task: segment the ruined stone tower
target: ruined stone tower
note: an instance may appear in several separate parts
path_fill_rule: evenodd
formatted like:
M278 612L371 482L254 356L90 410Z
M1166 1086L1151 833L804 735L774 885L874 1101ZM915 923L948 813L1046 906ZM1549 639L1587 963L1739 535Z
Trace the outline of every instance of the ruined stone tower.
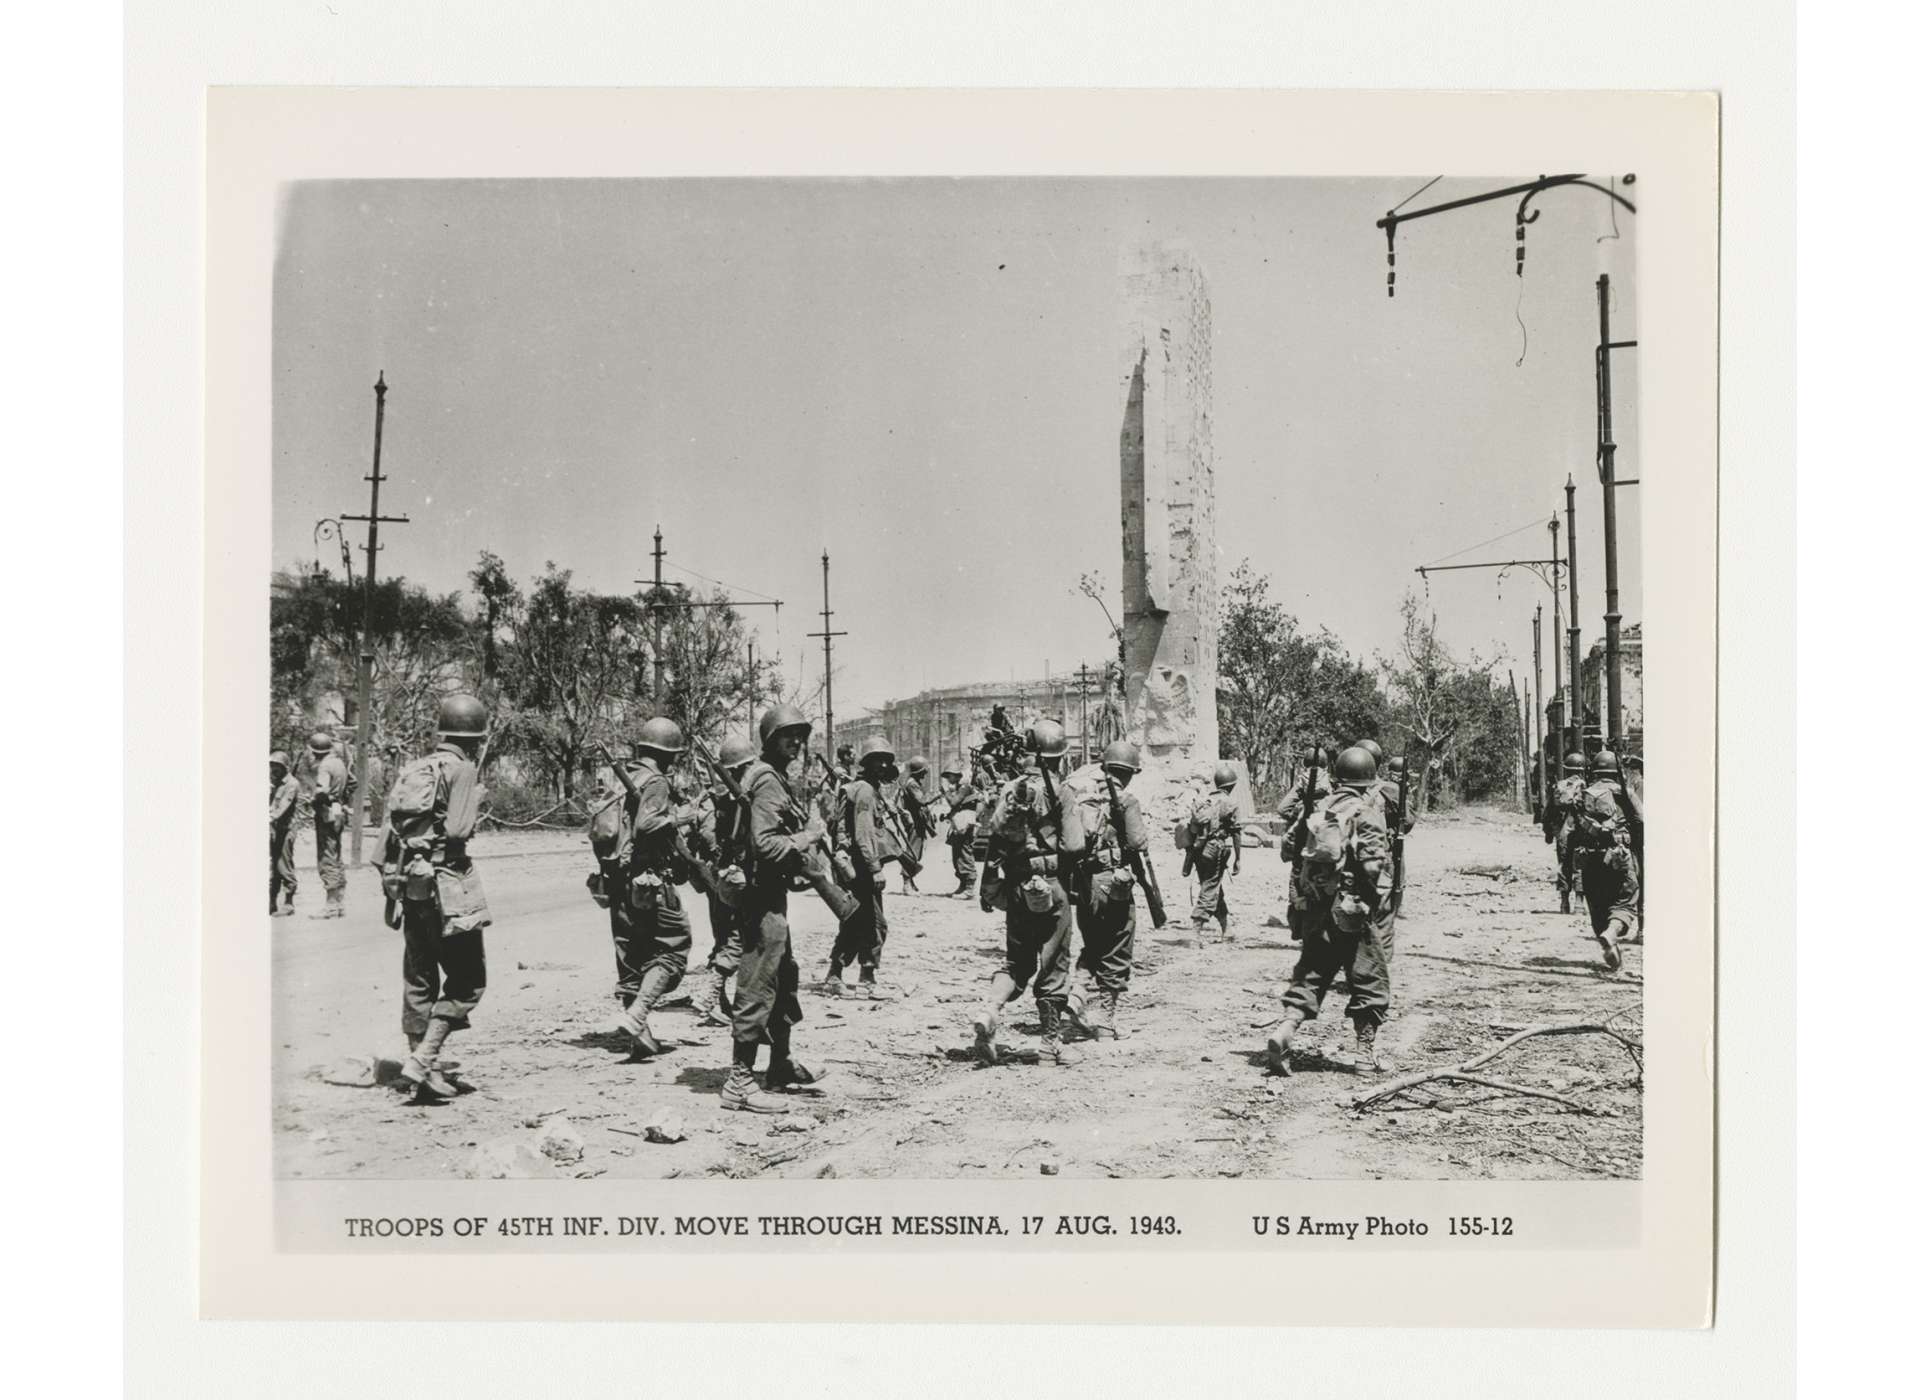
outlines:
M1179 243L1152 243L1122 250L1120 264L1122 303L1121 374L1125 390L1120 442L1126 688L1130 737L1162 761L1214 761L1220 748L1216 705L1217 623L1213 466L1211 444L1211 320L1206 278L1189 248Z

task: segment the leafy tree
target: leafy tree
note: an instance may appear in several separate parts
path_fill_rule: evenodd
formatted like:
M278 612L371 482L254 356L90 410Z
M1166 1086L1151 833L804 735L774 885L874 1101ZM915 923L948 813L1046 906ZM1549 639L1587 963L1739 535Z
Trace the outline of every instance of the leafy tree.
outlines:
M1455 800L1478 801L1510 792L1519 757L1518 718L1509 688L1494 681L1498 658L1487 660L1474 653L1463 662L1439 639L1436 616L1428 615L1410 592L1401 601L1402 629L1400 657L1381 660L1392 698L1392 720L1417 750L1416 770L1425 767L1424 806L1447 805Z
M1297 619L1270 598L1270 581L1244 561L1233 571L1223 591L1218 646L1218 704L1223 745L1228 755L1245 759L1256 786L1268 787L1288 779L1298 757L1316 744L1337 744L1379 734L1387 709L1374 671L1349 655L1337 637L1325 629L1305 633Z

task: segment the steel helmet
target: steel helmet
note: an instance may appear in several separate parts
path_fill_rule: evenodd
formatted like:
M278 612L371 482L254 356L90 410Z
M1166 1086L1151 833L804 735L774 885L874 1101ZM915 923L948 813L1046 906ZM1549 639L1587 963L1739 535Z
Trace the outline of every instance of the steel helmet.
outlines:
M1397 756L1388 761L1386 768L1388 775L1395 779L1402 779L1406 772L1406 760L1404 756Z
M469 694L460 693L444 697L439 703L436 724L437 732L446 737L484 737L488 730L488 714L485 706L479 699Z
M1567 770L1578 772L1584 771L1587 766L1586 758L1582 753L1574 752L1565 757L1564 766Z
M761 716L758 725L758 731L763 746L781 731L797 729L803 732L803 736L811 734L812 724L797 707L790 704L779 704L770 709Z
M332 735L325 731L315 731L309 736L308 747L310 751L316 754L320 754L328 752L332 749L334 741Z
M293 766L288 754L284 751L277 750L270 753L269 760L270 765L278 765L289 770Z
M908 773L918 776L926 774L929 770L928 760L923 756L915 756L908 761L907 768Z
M1066 753L1068 745L1064 728L1057 722L1046 718L1034 723L1026 732L1027 746L1040 757L1059 757Z
M1136 774L1141 768L1141 755L1138 746L1123 739L1110 743L1102 753L1101 762L1103 768L1120 768Z
M1366 750L1373 758L1377 769L1385 760L1384 750L1377 742L1371 739L1361 739L1355 746Z
M1329 765L1330 760L1327 751L1324 747L1315 746L1306 757L1307 766L1324 769Z
M1365 749L1356 745L1343 750L1334 761L1332 768L1333 779L1339 783L1362 783L1371 781L1376 777L1377 767L1372 755Z
M1238 773L1233 764L1222 762L1215 766L1212 776L1213 785L1218 790L1224 791L1232 789L1237 783Z
M1602 749L1594 757L1592 764L1592 771L1597 774L1609 773L1617 776L1620 771L1618 757L1612 750Z
M890 762L895 758L894 750L884 735L876 734L868 736L861 744L860 762L863 766L871 759L882 758Z
M749 763L755 756L755 751L750 740L744 736L737 735L728 737L721 745L718 757L719 765L725 769L730 769Z
M681 754L686 747L683 731L677 723L663 716L658 716L644 721L635 739L635 747L671 756Z
M942 768L940 776L945 777L952 777L957 779L962 776L962 770L954 765Z

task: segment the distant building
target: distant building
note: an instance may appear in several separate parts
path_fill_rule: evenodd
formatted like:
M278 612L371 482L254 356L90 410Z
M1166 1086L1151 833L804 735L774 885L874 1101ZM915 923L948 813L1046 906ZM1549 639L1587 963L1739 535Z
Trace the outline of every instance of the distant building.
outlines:
M1043 717L1060 722L1067 731L1071 759L1078 763L1084 732L1089 746L1101 699L1098 678L1090 679L1086 700L1086 728L1083 732L1081 694L1077 678L1067 675L1040 680L987 682L933 689L905 699L890 701L864 715L835 722L835 745L850 744L857 751L868 735L883 733L893 745L902 768L913 755L926 756L935 771L954 764L965 770L969 751L981 743L995 704L1003 705L1017 733Z
M1622 722L1626 731L1624 750L1629 755L1644 755L1643 650L1641 624L1623 627L1620 633ZM1605 638L1595 642L1582 660L1576 696L1590 733L1605 734L1607 722L1607 668ZM1549 704L1547 719L1550 744L1558 741L1562 725L1561 696L1556 693Z

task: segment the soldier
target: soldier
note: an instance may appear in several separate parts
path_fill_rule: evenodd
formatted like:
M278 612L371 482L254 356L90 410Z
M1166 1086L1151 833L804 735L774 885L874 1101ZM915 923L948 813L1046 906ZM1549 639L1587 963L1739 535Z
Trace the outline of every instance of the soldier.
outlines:
M377 753L368 756L364 778L367 801L367 824L377 827L384 825L384 800L394 773L393 765L398 756L397 747L389 746L386 758Z
M1297 942L1301 933L1294 921L1295 911L1300 907L1303 896L1300 882L1303 866L1298 853L1301 819L1309 803L1317 804L1332 793L1328 772L1329 758L1325 749L1317 747L1308 752L1306 766L1279 804L1278 815L1282 828L1281 857L1290 864L1289 894L1287 920Z
M980 796L976 788L966 781L959 767L950 767L942 771L942 791L948 806L949 814L946 840L951 850L954 873L958 884L951 898L971 898L978 867L973 852Z
M389 901L389 920L404 932L402 1028L410 1048L398 1081L421 1097L449 1097L458 1089L444 1074L455 1066L439 1057L451 1032L465 1028L486 987L483 929L492 922L467 847L479 818L480 793L475 755L487 732L488 718L484 705L472 695L456 694L441 700L436 721L440 742L432 753L408 765L396 778L388 799L383 878Z
M1374 935L1380 909L1391 901L1389 837L1371 790L1376 774L1371 755L1358 746L1346 749L1334 760L1334 791L1314 808L1300 839L1302 902L1295 908L1295 927L1303 946L1282 1001L1282 1019L1267 1044L1268 1067L1275 1074L1291 1073L1291 1042L1301 1023L1316 1017L1338 974L1345 972L1349 991L1347 1015L1353 1021L1362 1069L1374 1073L1386 1068L1376 1049L1376 1032L1390 1005L1389 967Z
M733 1063L721 1096L722 1109L762 1113L785 1113L789 1106L770 1096L775 1093L815 1092L819 1076L791 1058L791 1027L802 1019L798 969L791 950L787 910L788 881L801 874L809 853L825 846L826 829L795 794L787 775L805 751L812 726L794 706L783 704L769 710L760 718L761 757L748 768L742 782L747 801L747 884L737 911L741 946L733 1012ZM769 1044L771 1055L762 1090L753 1077L760 1044Z
M1131 857L1147 849L1148 831L1138 798L1125 790L1142 763L1139 748L1121 739L1108 745L1101 757L1102 780L1078 798L1088 853L1077 866L1074 890L1082 947L1077 966L1084 987L1074 999L1073 1011L1083 1030L1094 1038L1119 1039L1118 1012L1120 998L1128 989L1133 968L1136 921Z
M858 769L855 758L855 752L852 744L840 744L836 750L835 757L834 772L836 776L836 786L841 786L854 780L858 775Z
M1374 761L1377 773L1383 770L1386 762L1384 750L1378 742L1369 738L1357 740L1354 746L1365 750Z
M636 762L630 791L596 820L596 853L600 855L616 962L616 994L623 1010L619 1025L630 1041L631 1058L638 1060L660 1054L663 1047L652 1033L648 1015L682 979L691 945L691 927L677 887L689 877L681 853L684 829L696 820L692 808L675 805L668 771L685 747L684 735L676 722L659 716L645 721L635 739Z
M300 783L292 775L292 762L285 751L273 751L269 759L270 779L269 826L270 830L270 915L283 918L293 914L298 882L294 859L295 825L301 793ZM284 892L285 904L280 903Z
M334 738L325 731L315 731L309 738L309 753L316 764L310 801L319 873L325 892L324 911L309 917L332 919L343 916L346 879L341 850L342 833L349 818L350 784L347 766L334 750Z
M993 976L987 1003L973 1021L977 1054L988 1065L999 1063L998 1012L1032 983L1039 1012L1044 1056L1065 1067L1075 1061L1064 1045L1072 916L1066 889L1072 864L1086 852L1086 840L1077 803L1068 799L1061 770L1068 745L1063 727L1052 720L1040 720L1026 732L1026 745L1031 755L1029 771L1003 785L984 820L990 856L999 864L1007 911L1005 962Z
M857 964L860 972L856 995L870 997L875 994L877 970L889 931L884 906L885 862L892 858L892 837L885 827L883 786L897 776L894 752L884 735L872 735L863 742L857 778L842 787L838 833L852 876L848 887L861 906L855 916L840 925L822 988L828 995L846 995L842 974L846 966Z
M1193 906L1192 920L1196 941L1205 922L1217 918L1222 936L1231 940L1229 911L1224 882L1229 872L1228 857L1231 853L1231 874L1238 876L1241 860L1241 837L1236 804L1230 795L1237 783L1237 770L1224 761L1213 769L1213 793L1200 799L1188 820L1186 853L1182 874L1197 873L1201 885Z
M1552 785L1546 812L1546 835L1555 847L1557 864L1556 880L1562 913L1572 913L1571 897L1582 894L1582 876L1573 839L1573 825L1586 789L1586 758L1576 750L1564 758L1564 776Z
M1617 757L1611 750L1601 750L1594 756L1592 781L1588 783L1569 824L1589 921L1609 972L1622 966L1621 944L1640 942L1640 887L1638 866L1632 851L1640 807L1622 780Z
M1415 822L1406 785L1406 759L1398 756L1386 765L1385 776L1380 779L1375 788L1382 824L1388 833L1391 864L1390 897L1376 922L1375 934L1384 959L1391 962L1394 940L1394 930L1404 893L1406 875L1403 837L1413 829Z
M702 808L695 839L725 888L706 891L713 945L700 986L695 991L690 1003L704 1026L731 1025L726 983L736 970L739 962L738 893L744 885L745 849L745 812L718 775ZM718 763L738 784L755 755L752 743L744 736L733 736L722 743L718 756Z
M906 773L898 787L899 809L906 851L916 865L923 861L926 840L933 834L935 825L932 810L935 797L927 788L930 766L925 756L915 756L909 760ZM903 862L901 869L903 893L918 893L917 885Z

